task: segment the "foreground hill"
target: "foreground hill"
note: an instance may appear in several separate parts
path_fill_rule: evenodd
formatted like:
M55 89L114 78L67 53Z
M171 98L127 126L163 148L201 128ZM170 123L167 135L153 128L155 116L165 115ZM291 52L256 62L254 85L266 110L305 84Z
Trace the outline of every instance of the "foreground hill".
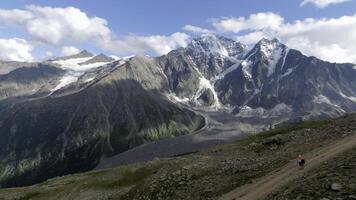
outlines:
M173 158L157 160L151 162L83 173L56 178L34 186L20 188L0 189L0 199L107 199L217 199L223 194L250 183L257 181L262 177L294 162L295 157L299 154L307 154L313 152L319 152L341 141L356 137L356 114L351 114L334 120L316 121L308 121L290 128L277 129L262 133L247 139L241 140L231 144L220 146L200 152ZM273 198L278 199L286 197L294 199L299 196L310 198L319 197L332 198L344 195L351 196L355 190L349 185L356 184L355 179L345 175L354 171L352 158L355 158L355 151L351 149L339 155L333 160L325 165L321 163L313 169L318 173L307 172L308 179L298 179L298 184L292 184L289 188L275 193ZM330 191L324 193L312 192L328 190L324 186L336 182L343 184L340 194Z

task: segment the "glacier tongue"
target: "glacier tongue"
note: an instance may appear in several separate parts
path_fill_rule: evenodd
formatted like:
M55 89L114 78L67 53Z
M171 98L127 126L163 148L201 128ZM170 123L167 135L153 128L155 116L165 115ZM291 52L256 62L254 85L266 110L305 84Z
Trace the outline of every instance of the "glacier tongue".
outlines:
M283 49L281 48L277 48L277 50L276 48L270 58L270 63L268 69L268 73L267 75L268 77L275 73L276 66L278 62L281 58L282 57Z
M217 109L221 108L221 104L219 100L218 96L213 84L207 79L203 76L201 72L195 67L194 68L199 75L200 77L200 83L199 88L195 95L193 97L194 102L200 104L198 100L198 99L206 89L210 89L213 94L214 99L214 103L210 107Z
M76 73L72 71L69 72L60 79L60 82L55 88L51 89L51 93L53 93L53 92L62 88L72 83L76 82L81 74L82 73Z
M190 99L194 102L200 105L200 103L198 100L198 98L202 95L205 90L210 89L213 94L214 99L214 103L209 107L216 109L217 109L221 108L221 104L218 97L217 93L214 87L214 81L211 81L204 77L204 76L195 65L193 62L193 69L196 71L199 76L200 81L199 82L199 87L197 91L195 93ZM188 59L193 60L190 56Z

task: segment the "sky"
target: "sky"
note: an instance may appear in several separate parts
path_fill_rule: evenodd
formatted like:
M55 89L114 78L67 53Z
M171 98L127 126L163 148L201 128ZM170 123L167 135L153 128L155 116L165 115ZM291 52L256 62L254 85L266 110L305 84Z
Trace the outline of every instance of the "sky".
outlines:
M216 34L226 36L248 45L253 45L264 37L271 38L275 37L292 48L300 50L305 54L333 62L351 62L356 63L356 14L356 0L210 0L107 0L103 1L83 0L9 0L0 2L0 60L33 61L47 59L52 57L73 54L85 49L97 53L104 53L109 55L124 56L135 54L146 54L154 56L165 54L174 49L188 44L191 39L202 34Z

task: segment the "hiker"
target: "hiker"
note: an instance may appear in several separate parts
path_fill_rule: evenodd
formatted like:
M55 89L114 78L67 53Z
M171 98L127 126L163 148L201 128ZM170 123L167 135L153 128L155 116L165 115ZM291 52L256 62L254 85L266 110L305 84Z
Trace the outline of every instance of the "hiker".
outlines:
M297 160L299 167L303 168L304 166L306 161L305 160L303 156L301 155L299 155L297 159Z

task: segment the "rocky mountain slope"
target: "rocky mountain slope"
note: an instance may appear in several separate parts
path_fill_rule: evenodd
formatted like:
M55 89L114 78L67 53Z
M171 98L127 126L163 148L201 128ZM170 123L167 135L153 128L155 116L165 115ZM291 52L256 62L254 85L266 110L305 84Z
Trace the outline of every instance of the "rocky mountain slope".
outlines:
M0 186L7 186L31 184L55 176L92 169L97 165L102 157L111 156L151 141L191 133L204 126L201 131L221 131L216 126L225 127L231 134L241 134L241 122L252 133L278 125L292 123L307 119L336 117L356 110L356 71L353 64L340 64L325 62L313 57L308 57L296 50L289 48L275 39L263 39L252 48L228 38L207 34L195 39L186 47L177 49L159 57L138 56L115 59L102 54L96 55L86 51L71 56L54 59L39 63L24 63L2 62L0 66L5 66L0 75ZM230 127L231 123L240 125Z
M38 94L35 99L32 94L20 101L4 107L0 110L0 135L1 139L0 150L0 186L14 186L30 184L45 180L50 177L92 169L96 166L102 156L110 156L150 141L190 133L205 124L203 118L190 111L180 108L161 96L157 91L144 89L137 81L121 77L120 71L112 71L122 62L118 61L107 65L94 67L97 62L84 65L78 65L89 60L86 55L85 59L81 57L53 60L54 65L53 69L60 71L62 76L50 77L60 81L46 90L43 95ZM84 85L79 81L93 74L92 80L84 80ZM25 71L34 68L23 68L16 70ZM95 59L94 55L90 57L91 61ZM43 86L33 85L34 88Z

